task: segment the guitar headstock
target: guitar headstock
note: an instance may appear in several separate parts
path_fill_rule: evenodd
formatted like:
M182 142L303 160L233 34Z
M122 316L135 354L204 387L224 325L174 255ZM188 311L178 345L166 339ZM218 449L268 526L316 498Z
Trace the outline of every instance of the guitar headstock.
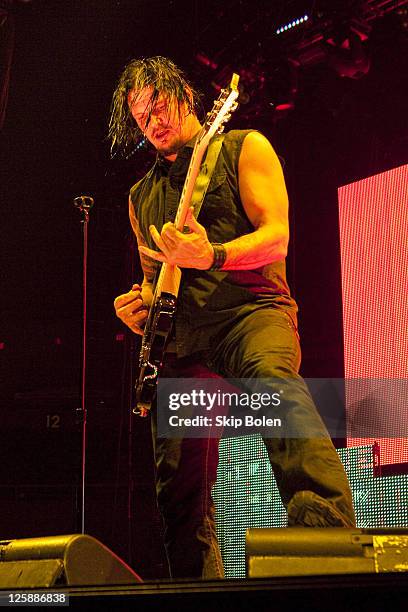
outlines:
M239 75L234 73L228 88L222 89L218 98L214 103L212 110L208 113L203 127L199 135L198 140L200 142L208 142L216 132L221 133L224 129L225 125L238 105L237 99L239 95L238 87Z

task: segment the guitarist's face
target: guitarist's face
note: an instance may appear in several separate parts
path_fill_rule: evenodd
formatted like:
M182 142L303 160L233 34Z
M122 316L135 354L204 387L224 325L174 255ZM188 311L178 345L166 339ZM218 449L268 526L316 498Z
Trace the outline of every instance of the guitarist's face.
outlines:
M161 93L152 107L151 99L154 88L150 87L142 90L138 94L133 90L129 92L128 103L133 117L146 138L151 142L158 152L172 160L176 158L177 151L196 134L200 127L197 117L188 112L187 105L183 102L179 103L175 100L170 100Z

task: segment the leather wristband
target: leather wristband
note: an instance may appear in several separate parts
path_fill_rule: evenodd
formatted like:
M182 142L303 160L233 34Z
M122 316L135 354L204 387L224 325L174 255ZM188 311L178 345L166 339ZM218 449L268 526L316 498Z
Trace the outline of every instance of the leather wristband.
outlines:
M211 266L208 270L213 271L221 270L225 262L227 254L225 247L222 243L211 243L214 253L214 258L213 262Z

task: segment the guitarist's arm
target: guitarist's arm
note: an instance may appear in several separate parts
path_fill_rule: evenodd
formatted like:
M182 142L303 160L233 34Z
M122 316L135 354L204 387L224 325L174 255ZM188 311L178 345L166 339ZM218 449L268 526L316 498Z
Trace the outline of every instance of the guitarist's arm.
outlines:
M146 320L149 308L152 302L153 295L152 286L156 270L156 265L154 261L142 254L140 254L141 265L144 273L144 277L141 285L137 284L133 285L130 291L117 297L114 302L114 306L117 316L136 334L143 335L143 331L142 327ZM147 246L146 242L140 230L139 225L134 212L134 208L129 198L129 216L131 225L136 237L139 246Z

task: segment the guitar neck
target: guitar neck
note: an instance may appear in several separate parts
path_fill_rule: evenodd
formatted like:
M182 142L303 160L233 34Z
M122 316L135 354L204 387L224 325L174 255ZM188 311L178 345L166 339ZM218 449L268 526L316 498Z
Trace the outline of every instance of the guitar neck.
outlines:
M207 119L197 136L191 159L189 165L174 223L177 230L182 232L184 228L186 218L193 194L195 185L200 169L204 154L212 137L218 132L222 131L223 125L230 117L231 113L237 106L239 75L233 74L229 90L222 90L219 98L215 102L212 111L207 115ZM181 277L181 270L177 267L163 262L159 275L154 294L154 300L160 296L162 292L167 292L172 294L177 298Z
M188 169L174 223L177 230L182 231L185 225L185 221L192 197L196 180L200 170L201 161L202 161L206 147L202 143L195 146L193 152ZM178 267L164 262L161 267L154 294L154 299L160 296L162 292L172 293L177 298L181 277L181 272Z
M188 169L182 192L179 204L174 223L177 230L182 231L184 227L187 214L191 201L197 177L199 173L201 164L206 148L202 143L195 146L192 155Z

